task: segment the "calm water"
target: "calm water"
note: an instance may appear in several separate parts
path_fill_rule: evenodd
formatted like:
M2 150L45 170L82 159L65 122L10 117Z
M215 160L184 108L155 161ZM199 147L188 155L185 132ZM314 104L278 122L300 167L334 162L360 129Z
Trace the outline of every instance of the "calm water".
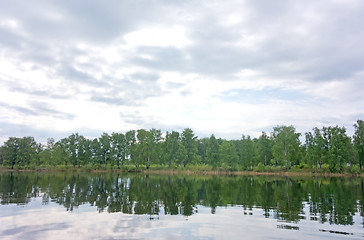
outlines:
M307 179L260 176L255 177L243 176L238 177L137 175L47 173L0 173L0 239L217 239L364 239L364 184L362 178L311 178Z

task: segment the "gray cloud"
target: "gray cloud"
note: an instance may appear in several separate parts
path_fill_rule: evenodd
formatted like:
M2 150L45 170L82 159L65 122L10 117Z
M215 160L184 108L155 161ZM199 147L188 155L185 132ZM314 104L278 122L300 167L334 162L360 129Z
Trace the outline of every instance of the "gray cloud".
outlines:
M363 102L361 95L364 84L360 79L364 68L364 29L362 28L364 5L361 1L321 1L308 4L304 0L288 2L281 0L270 2L262 1L232 1L228 4L222 1L167 1L163 0L149 1L122 1L112 0L104 2L91 1L50 1L38 0L30 2L15 0L7 3L0 3L0 59L10 62L24 72L24 76L14 76L5 69L0 71L0 84L10 93L23 94L33 101L23 105L1 100L0 106L23 115L36 116L51 116L62 119L74 119L76 115L56 110L51 103L45 104L48 99L54 100L81 99L87 101L103 103L108 106L145 107L149 99L161 97L168 93L177 92L188 99L193 92L185 83L167 82L161 87L159 81L164 72L174 72L183 77L188 74L197 75L199 79L211 79L225 83L241 80L236 74L243 70L252 70L265 79L280 80L285 87L294 82L304 83L308 86L318 87L317 83L331 84L347 82L347 88L338 90L329 88L331 95L337 94L335 100L354 107L350 116L363 116L359 107ZM129 46L124 38L128 33L151 28L170 28L177 26L182 27L190 43L182 46ZM263 86L260 94L253 92L247 93L248 99L236 97L244 103L254 103L262 94L259 103L266 102L272 97L283 100L302 101L312 96L322 101L321 95L329 99L325 92L318 93L315 89L307 89L300 94L294 91L286 95L282 89L272 93L272 89L281 87ZM161 124L156 116L146 116L141 113L120 116L127 123L134 123L140 126L170 128ZM34 79L23 84L28 79L27 71L41 71L47 78L47 84L30 84L39 81ZM253 76L242 79L253 84L258 79ZM32 66L30 70L22 69L22 63ZM106 51L117 56L115 59L109 57ZM52 85L57 81L61 81L62 85ZM78 48L79 44L84 44L84 48Z
M4 107L5 108L14 110L23 114L35 115L39 114L37 112L32 109L24 107L19 106L15 106L2 102L0 102L0 106Z
M5 108L13 110L19 113L24 115L45 116L50 116L63 119L71 119L75 117L75 115L68 113L63 112L56 110L49 106L45 103L39 102L34 102L30 104L30 107L24 106L19 106L6 103L2 102L0 102L0 106L4 107Z
M3 47L9 48L13 50L14 49L20 49L21 47L21 41L19 38L19 36L5 28L0 26L0 36L2 36L0 39L0 43L2 46Z
M167 124L169 125L161 124L156 116L147 116L137 111L133 111L131 112L120 112L119 114L122 120L126 123L135 124L139 126L144 129L148 130L154 128L160 129L161 131L165 132L170 131L168 132L175 131L181 132L186 128L190 126L185 126L173 123Z
M230 75L244 69L256 69L280 77L302 77L307 80L328 81L338 77L347 77L363 68L363 50L361 44L364 31L361 27L363 5L353 8L350 4L342 5L333 3L308 5L301 1L290 3L283 1L277 1L273 4L257 1L248 1L241 5L223 6L221 10L200 3L194 11L191 2L185 2L182 7L176 4L167 4L159 0L147 11L140 7L143 3L138 3L111 1L107 4L103 3L66 2L56 1L38 4L32 3L30 7L25 3L20 4L16 2L7 5L2 10L5 16L15 16L28 32L22 54L26 57L42 64L51 63L56 64L52 55L54 48L58 48L57 57L61 54L65 61L72 63L67 55L75 56L71 49L66 46L77 41L108 41L141 27L156 24L165 24L170 22L186 26L188 35L193 40L193 46L180 50L169 47L143 47L138 50L138 54L147 53L155 57L155 60L146 60L137 55L131 58L131 62L152 69L219 75ZM223 14L228 14L235 9L243 8L242 22L232 26L224 26ZM91 77L70 67L60 69L59 74L67 78L85 80ZM235 46L234 42L243 41L256 35L263 36L263 40L258 42L255 50ZM19 36L10 32L1 32L3 42L5 46L19 47ZM295 68L281 68L280 64L295 64ZM43 39L49 40L48 47L38 41ZM299 33L299 28L306 29L308 35ZM185 17L192 17L192 21L186 21ZM189 60L185 60L185 55L192 56Z
M130 101L126 99L114 97L110 97L96 96L91 96L90 99L91 101L100 102L108 104L117 105L130 105Z
M52 116L58 118L71 120L76 117L74 114L67 113L54 109L50 106L47 104L43 102L33 102L31 105L32 107L38 115Z

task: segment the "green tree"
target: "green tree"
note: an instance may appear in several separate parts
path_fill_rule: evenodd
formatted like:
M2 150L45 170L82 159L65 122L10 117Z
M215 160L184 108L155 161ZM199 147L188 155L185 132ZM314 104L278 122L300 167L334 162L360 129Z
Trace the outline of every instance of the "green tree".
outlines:
M198 161L201 162L202 164L206 164L207 162L207 149L209 142L209 138L204 138L200 139L197 139L197 155L200 160Z
M305 160L307 164L311 165L312 169L313 168L317 166L317 160L315 156L315 151L314 137L312 133L310 132L306 132L305 135Z
M111 138L109 134L107 133L103 133L99 139L99 149L100 147L99 154L100 152L99 159L98 159L100 164L103 165L108 164L106 163L111 163L112 159L111 150Z
M218 166L220 163L220 153L219 149L220 145L214 134L212 134L209 139L206 151L207 159L207 163L212 165L213 166Z
M350 142L350 138L347 136L345 127L341 128L337 126L333 127L323 127L322 131L324 140L325 140L328 159L330 170L331 172L342 171L344 164L349 162Z
M178 166L180 165L184 165L184 167L186 163L188 158L188 154L187 150L183 144L179 142L178 145L178 149L176 155L176 162Z
M186 164L191 164L195 163L196 156L197 152L197 144L196 140L197 138L194 134L192 130L189 128L185 128L181 135L181 142L185 148L187 152L187 157L183 163L184 166L188 165Z
M258 152L258 162L262 162L266 167L272 158L272 141L270 137L264 132L263 131L260 137L259 137L257 142L258 146L257 148Z
M139 129L138 131L137 129L137 143L136 149L137 159L140 163L141 164L145 164L145 165L148 170L151 164L157 162L155 161L159 158L160 150L160 146L162 138L162 134L160 130L152 129L148 131L147 131L143 129Z
M54 165L54 148L55 142L53 138L47 138L47 143L40 155L40 162L43 164L50 165Z
M292 126L278 126L274 127L273 136L274 145L273 146L273 155L275 162L285 166L286 172L288 169L288 167L298 160L299 149L300 143L299 138L300 134L295 132L295 128Z
M126 136L127 150L127 157L137 168L138 166L138 164L136 156L136 132L135 130L131 130L127 132L126 131L125 138Z
M225 165L229 167L234 168L236 169L238 161L238 154L237 156L235 145L230 141L224 140L220 146L219 149L219 158L221 159L222 165Z
M4 144L2 147L2 153L3 163L8 166L12 168L16 165L21 166L27 166L33 163L39 165L39 155L42 150L41 145L36 142L33 137L24 137L22 138L10 137Z
M4 165L10 166L12 170L17 160L17 152L19 147L18 145L18 141L19 139L14 137L10 137L4 144L2 148L3 155L3 159Z
M69 160L69 158L66 151L67 142L66 138L62 138L64 139L61 139L57 142L55 143L54 148L54 164L56 165L60 165L64 164L67 165Z
M166 135L165 140L163 144L163 150L165 162L166 163L170 166L170 165L176 161L179 147L180 141L180 135L178 132L174 131L170 132L172 133L167 132Z
M249 168L252 169L252 168L255 164L256 154L256 149L255 142L250 138L252 137L248 136L242 135L242 138L240 148L241 148L240 151L242 164L245 169Z
M358 161L360 169L361 170L362 170L364 162L364 121L360 120L359 119L355 125L354 123L355 131L353 138L354 142L354 146L358 156Z
M305 143L306 153L306 159L307 163L311 165L313 167L322 169L321 168L323 163L327 163L329 160L328 151L329 149L328 142L324 137L324 128L321 130L317 128L313 128L313 133L309 132L305 134L306 139Z
M126 137L124 134L120 133L112 133L111 135L112 155L115 162L119 169L120 165L123 165L126 159L127 151L127 142Z
M29 165L32 161L35 165L39 166L40 165L38 153L40 153L42 149L41 148L34 139L33 137L25 137L21 138L18 138L17 142L18 144L18 148L17 152L16 161L17 165L25 166Z
M150 154L149 165L147 166L149 169L150 164L153 163L155 164L159 162L160 164L160 159L162 158L161 153L162 155L162 143L164 139L163 139L161 130L152 128L152 129L149 130L150 144L150 149L151 147Z
M1 146L0 149L0 165L3 165L3 146Z
M79 166L80 168L80 165L85 165L91 162L91 155L92 157L91 150L91 141L83 136L81 135L77 135L77 150L76 148L77 154L77 163Z

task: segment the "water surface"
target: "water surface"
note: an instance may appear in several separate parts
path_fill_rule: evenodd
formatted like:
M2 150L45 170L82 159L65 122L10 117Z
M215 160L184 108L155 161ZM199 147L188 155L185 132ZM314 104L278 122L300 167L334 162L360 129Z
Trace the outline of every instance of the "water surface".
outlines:
M62 173L1 173L0 178L0 239L217 239L364 239L363 217L364 203L363 178L286 178L267 176L195 176L94 174Z

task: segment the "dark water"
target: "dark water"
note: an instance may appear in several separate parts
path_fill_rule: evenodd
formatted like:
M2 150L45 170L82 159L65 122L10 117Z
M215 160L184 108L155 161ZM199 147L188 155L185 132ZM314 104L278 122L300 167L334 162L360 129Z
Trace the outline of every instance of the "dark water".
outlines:
M0 239L364 239L364 184L362 178L288 178L261 176L252 177L248 176L231 177L223 176L185 176L151 175L84 174L56 173L1 173L0 178Z

